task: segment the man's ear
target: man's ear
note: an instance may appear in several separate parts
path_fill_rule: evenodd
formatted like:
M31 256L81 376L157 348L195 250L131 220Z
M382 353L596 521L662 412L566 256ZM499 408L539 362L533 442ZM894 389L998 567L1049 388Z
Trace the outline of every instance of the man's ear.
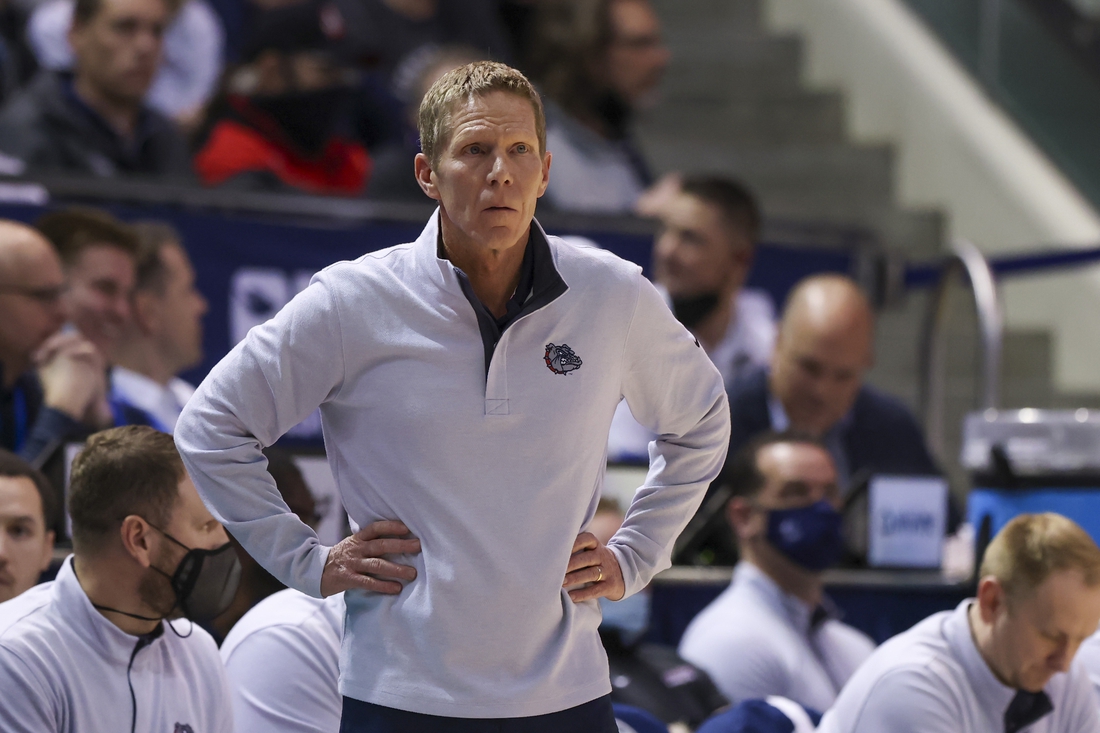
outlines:
M418 153L415 157L414 162L414 171L416 179L421 188L428 197L437 201L441 201L441 197L435 183L430 161L426 155L422 153Z
M977 600L981 617L984 623L992 624L996 618L1005 611L1007 600L1005 589L999 580L993 576L984 576L979 582L977 593Z
M744 496L734 496L726 504L726 518L738 539L743 540L751 534L752 506Z
M156 332L160 324L161 316L160 299L150 292L135 292L131 301L132 321L142 335L148 336Z
M48 569L52 561L53 550L55 543L55 531L46 531L43 545L43 552L40 564L40 571L43 572Z
M142 517L135 515L129 515L123 519L120 528L120 537L125 551L143 567L148 567L152 564L153 550L153 542L151 538L153 531L151 527Z

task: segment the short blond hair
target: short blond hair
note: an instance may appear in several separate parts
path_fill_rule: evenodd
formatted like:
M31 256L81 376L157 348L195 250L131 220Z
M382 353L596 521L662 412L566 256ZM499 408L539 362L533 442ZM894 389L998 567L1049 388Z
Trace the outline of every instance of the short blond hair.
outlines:
M1100 548L1087 532L1070 519L1055 513L1019 515L1002 528L993 539L985 551L980 569L980 577L995 577L1003 587L1009 599L1023 598L1033 592L1053 573L1068 570L1075 570L1082 573L1085 584L1090 587L1100 586Z
M451 70L436 81L425 95L419 108L418 121L421 149L434 167L438 162L440 154L448 142L452 132L451 123L452 112L456 104L497 91L507 92L528 100L534 112L540 155L546 151L546 129L545 114L540 96L528 79L519 71L504 64L490 61L477 61Z

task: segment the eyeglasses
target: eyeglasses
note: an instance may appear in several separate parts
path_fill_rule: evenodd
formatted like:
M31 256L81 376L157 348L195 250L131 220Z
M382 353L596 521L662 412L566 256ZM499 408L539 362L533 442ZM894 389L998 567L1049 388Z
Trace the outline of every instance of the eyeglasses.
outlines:
M19 295L33 299L45 304L52 304L57 302L65 291L65 286L52 286L37 288L33 288L11 285L0 285L0 293L7 293Z

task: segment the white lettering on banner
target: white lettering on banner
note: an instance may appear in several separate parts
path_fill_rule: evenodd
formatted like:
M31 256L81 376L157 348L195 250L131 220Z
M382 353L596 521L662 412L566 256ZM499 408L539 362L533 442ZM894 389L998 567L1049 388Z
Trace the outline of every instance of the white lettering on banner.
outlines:
M945 481L938 477L914 476L875 476L869 484L868 561L872 567L886 567L938 568L941 564L946 523L948 487Z
M229 330L231 346L242 340L252 328L265 322L276 315L296 294L306 288L315 272L308 270L288 271L276 268L242 267L234 272L231 279L229 298ZM306 440L320 440L322 432L319 411L314 411L310 416L287 432L289 437Z

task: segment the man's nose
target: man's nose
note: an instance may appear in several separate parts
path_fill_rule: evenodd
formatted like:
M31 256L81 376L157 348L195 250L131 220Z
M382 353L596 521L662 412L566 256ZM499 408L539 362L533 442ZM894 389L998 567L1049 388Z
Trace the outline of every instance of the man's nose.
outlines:
M493 165L490 174L489 180L491 184L508 185L513 183L511 167L506 154L502 153L494 156Z

